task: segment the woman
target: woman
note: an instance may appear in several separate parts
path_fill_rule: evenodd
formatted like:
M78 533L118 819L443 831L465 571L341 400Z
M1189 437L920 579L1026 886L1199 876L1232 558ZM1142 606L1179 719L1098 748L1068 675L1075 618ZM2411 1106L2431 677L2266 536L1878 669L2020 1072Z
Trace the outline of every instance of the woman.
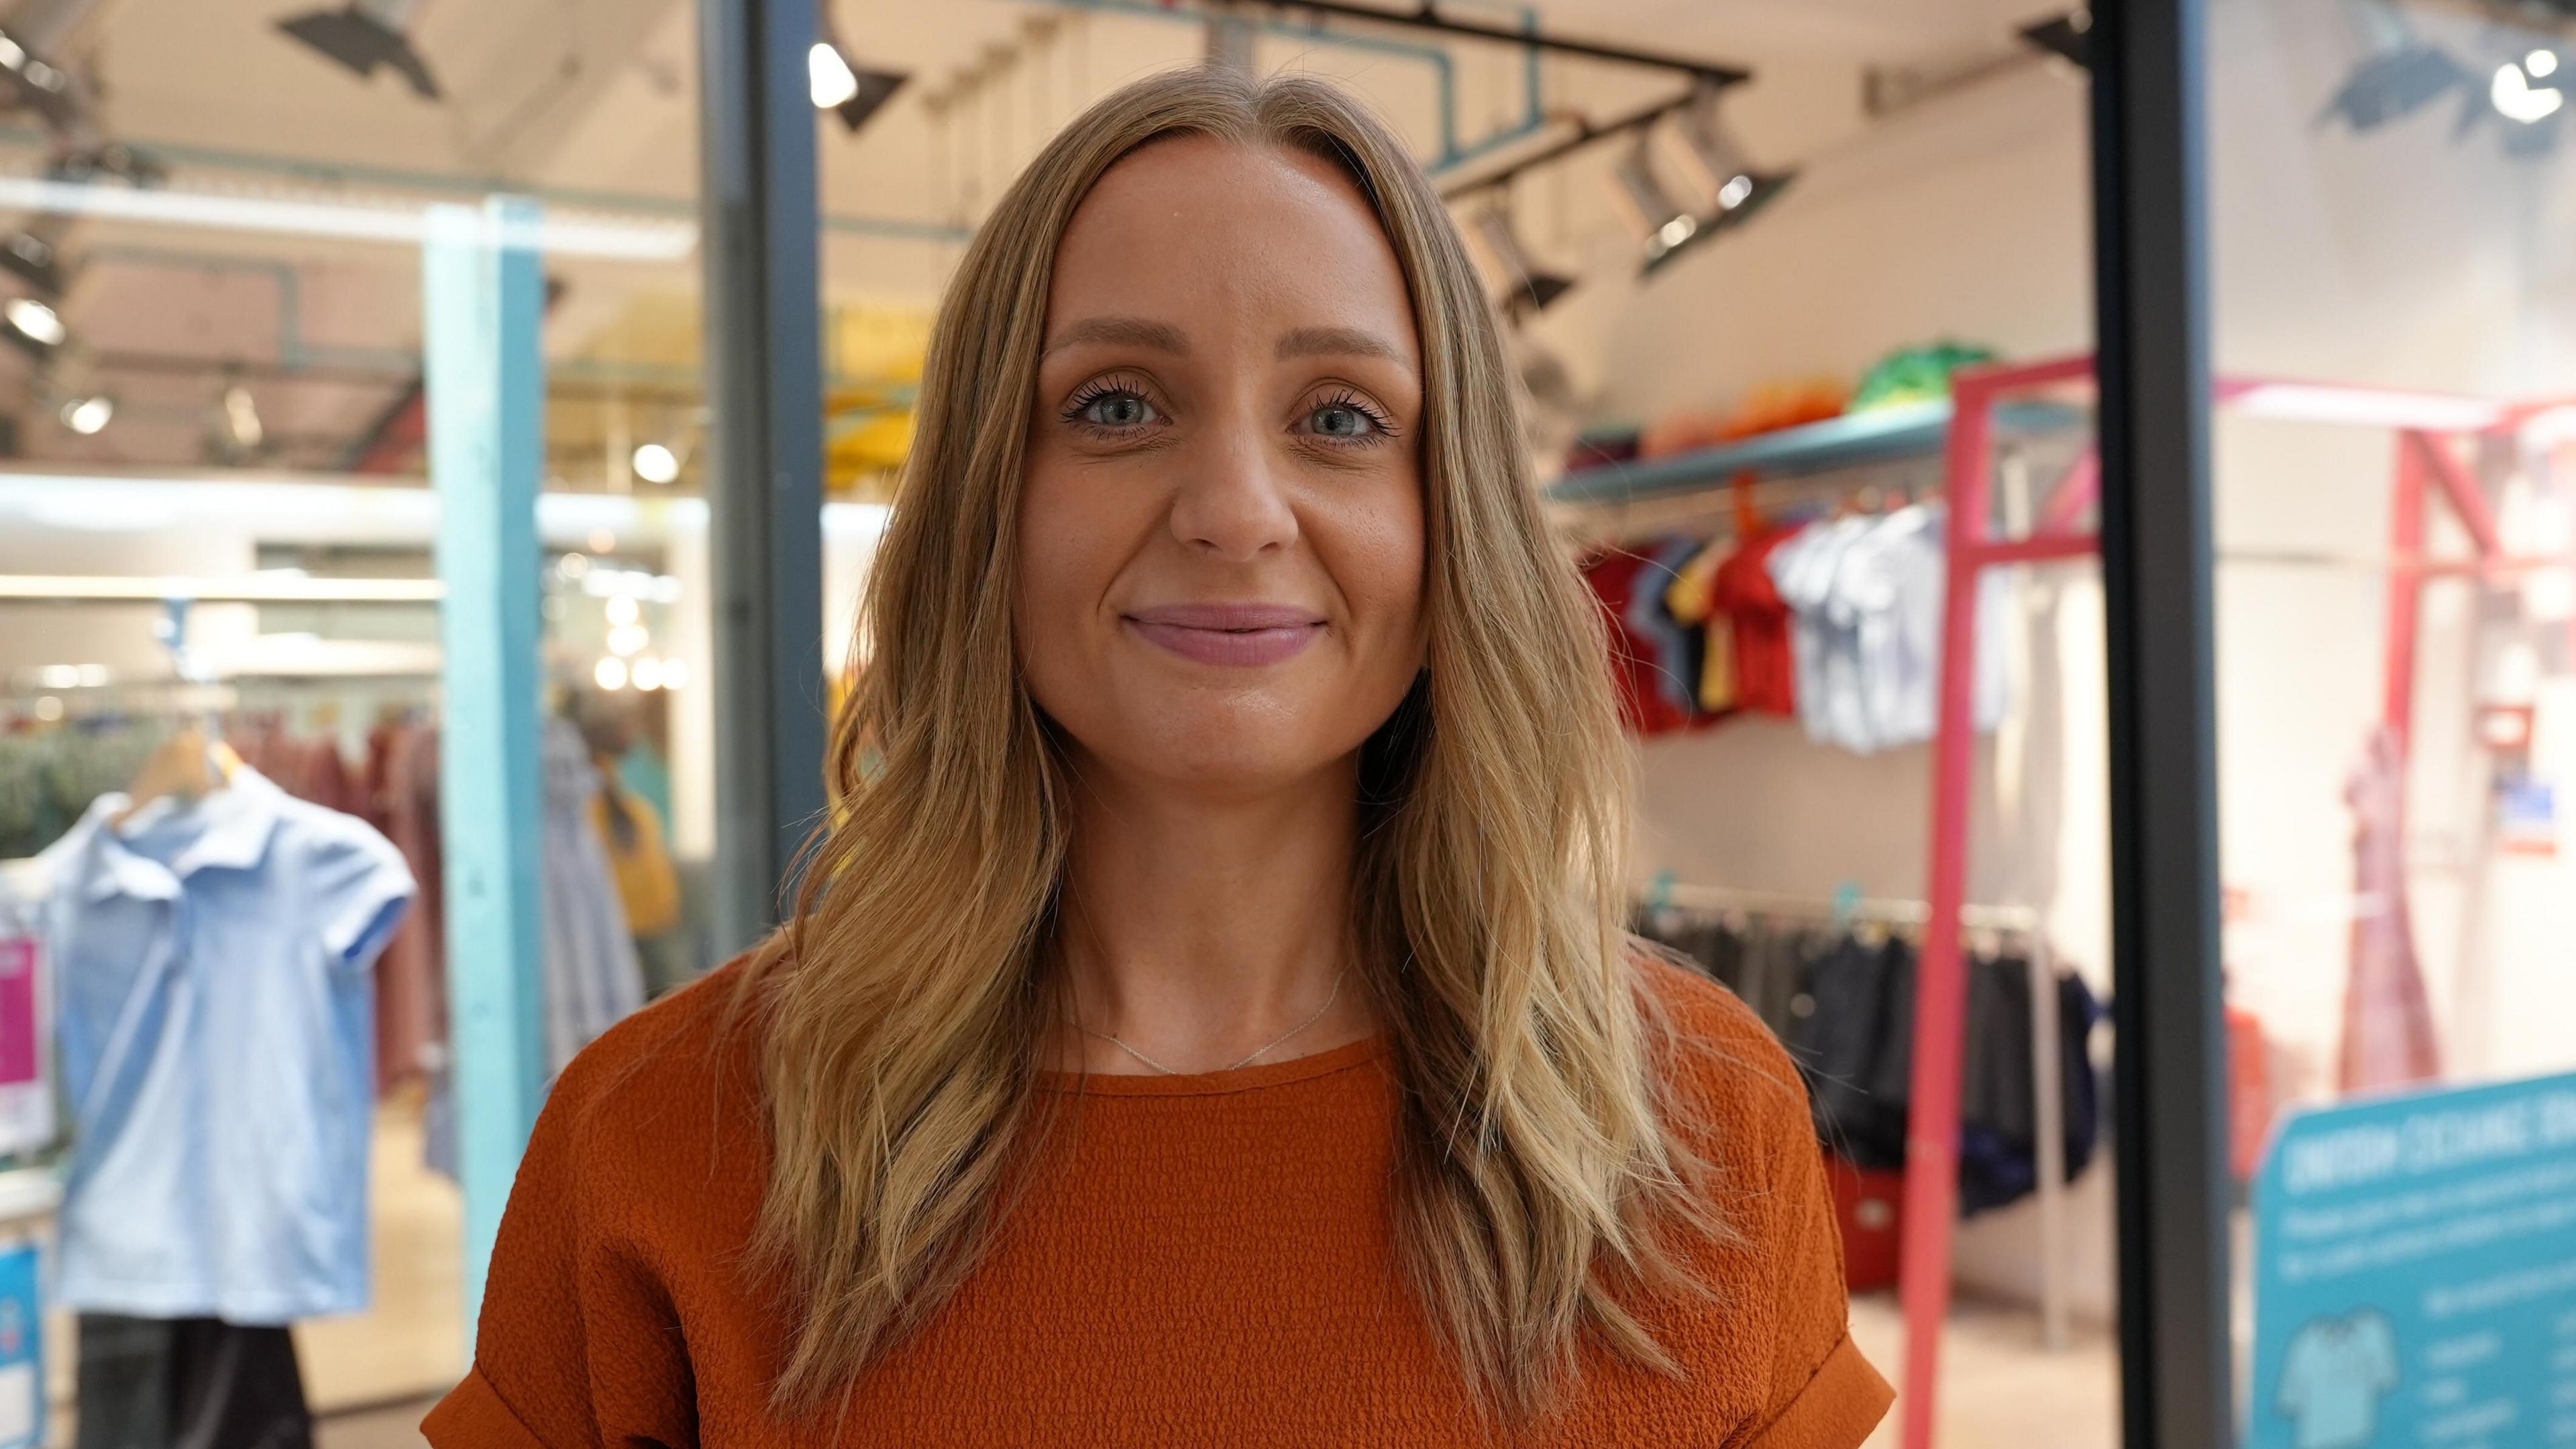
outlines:
M1852 1449L1889 1397L1847 1338L1839 1243L1801 1090L1785 1055L1723 989L1639 952L1621 930L1624 765L1597 617L1547 533L1522 459L1500 339L1436 193L1390 134L1327 84L1191 70L1107 98L1057 138L981 226L941 309L920 396L920 434L866 602L871 664L834 742L842 809L810 866L792 923L758 952L604 1037L563 1076L535 1132L494 1256L474 1372L424 1426L437 1445L1676 1444Z

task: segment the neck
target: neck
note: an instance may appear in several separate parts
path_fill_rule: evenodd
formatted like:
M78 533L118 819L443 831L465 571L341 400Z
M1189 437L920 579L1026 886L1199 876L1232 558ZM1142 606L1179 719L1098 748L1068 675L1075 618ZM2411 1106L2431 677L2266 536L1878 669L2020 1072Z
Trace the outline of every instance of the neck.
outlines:
M1186 796L1082 770L1058 950L1070 1013L1089 1032L1108 1034L1175 1071L1192 1072L1225 1068L1294 1029L1295 1036L1257 1058L1265 1062L1305 1055L1358 1039L1373 1029L1361 983L1342 976L1350 966L1347 925L1357 812L1355 765L1345 763L1323 777L1273 792L1225 797ZM1051 1050L1056 1065L1106 1073L1150 1072L1154 1069L1114 1042L1066 1028Z

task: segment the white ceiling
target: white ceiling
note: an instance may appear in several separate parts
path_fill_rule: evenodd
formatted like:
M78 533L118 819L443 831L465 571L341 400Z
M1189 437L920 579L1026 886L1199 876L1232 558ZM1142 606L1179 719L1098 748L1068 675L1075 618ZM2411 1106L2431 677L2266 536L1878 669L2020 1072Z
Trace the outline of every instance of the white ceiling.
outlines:
M363 82L277 33L274 23L324 0L106 0L82 27L71 60L94 79L107 131L169 160L175 184L194 187L340 187L369 196L425 196L440 180L469 193L488 179L600 201L684 207L696 192L695 6L684 0L423 0L413 33L448 95L426 103L387 73ZM406 253L381 247L171 231L86 221L67 250L95 252L63 305L86 354L158 358L152 369L65 368L55 388L113 387L125 416L96 439L55 427L18 359L0 360L0 410L20 414L24 451L42 458L137 462L196 461L226 359L246 363L270 432L301 440L279 462L330 467L399 394L399 356L418 347L417 267ZM934 296L954 249L870 232L875 220L915 225L970 217L1063 118L1128 76L1197 55L1202 36L1194 26L1033 0L831 0L837 31L864 63L911 73L914 81L858 136L821 120L822 195L827 213L826 286L833 294L922 301ZM1702 55L1813 83L1859 69L1990 47L2047 0L1542 0L1541 24L1567 34ZM1437 109L1426 57L1271 38L1262 62L1319 68L1358 85L1427 152L1436 149ZM638 292L687 293L696 287L695 263L562 266L569 288L550 324L549 349L564 356L621 315ZM1471 141L1519 117L1521 68L1510 51L1463 41L1446 47L1457 74L1461 138ZM1579 62L1548 63L1545 102L1609 111L1672 88L1666 75ZM23 112L0 129L0 168L40 166L43 138ZM296 340L284 336L284 286L297 290ZM1513 8L1455 0L1459 12L1511 17ZM1372 33L1419 49L1434 38L1392 29Z

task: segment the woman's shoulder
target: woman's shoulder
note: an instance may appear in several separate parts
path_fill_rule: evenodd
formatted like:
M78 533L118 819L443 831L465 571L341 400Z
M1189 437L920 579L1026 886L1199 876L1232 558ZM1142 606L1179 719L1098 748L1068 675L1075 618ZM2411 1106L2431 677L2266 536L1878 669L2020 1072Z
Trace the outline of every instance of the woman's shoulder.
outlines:
M740 1173L746 1152L757 1151L767 1134L761 1101L756 1016L740 999L749 958L737 959L628 1016L581 1051L559 1076L549 1096L530 1157L546 1148L563 1160L553 1164L595 1190L622 1180L669 1189L698 1165L715 1181Z
M1745 1002L1717 982L1649 950L1638 954L1638 983L1649 1023L1649 1054L1656 1064L1667 1106L1694 1151L1721 1164L1767 1160L1814 1147L1814 1126L1806 1102L1806 1083L1780 1041Z

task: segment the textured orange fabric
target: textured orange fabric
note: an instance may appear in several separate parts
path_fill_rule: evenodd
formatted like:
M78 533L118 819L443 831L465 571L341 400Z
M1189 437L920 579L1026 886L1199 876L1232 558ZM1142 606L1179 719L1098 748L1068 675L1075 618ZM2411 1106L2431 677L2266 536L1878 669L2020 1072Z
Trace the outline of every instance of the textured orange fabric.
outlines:
M1462 1445L1489 1443L1399 1273L1387 1220L1397 1098L1381 1040L1224 1074L1049 1078L1046 1090L1074 1094L991 1254L929 1326L863 1374L845 1416L787 1420L767 1405L791 1314L778 1292L741 1266L763 1183L765 1140L749 1046L716 1030L738 968L729 968L636 1016L590 1046L561 1078L537 1126L500 1231L472 1372L422 1426L440 1449L606 1446L946 1446ZM1883 1414L1891 1393L1848 1339L1840 1246L1802 1088L1789 1060L1749 1011L1716 984L1659 963L1643 969L1697 1044L1677 1084L1715 1128L1699 1145L1723 1174L1718 1207L1744 1241L1695 1255L1715 1298L1637 1305L1685 1374L1666 1378L1592 1354L1559 1415L1513 1442L1565 1446L1689 1445L1717 1449L1854 1449Z

